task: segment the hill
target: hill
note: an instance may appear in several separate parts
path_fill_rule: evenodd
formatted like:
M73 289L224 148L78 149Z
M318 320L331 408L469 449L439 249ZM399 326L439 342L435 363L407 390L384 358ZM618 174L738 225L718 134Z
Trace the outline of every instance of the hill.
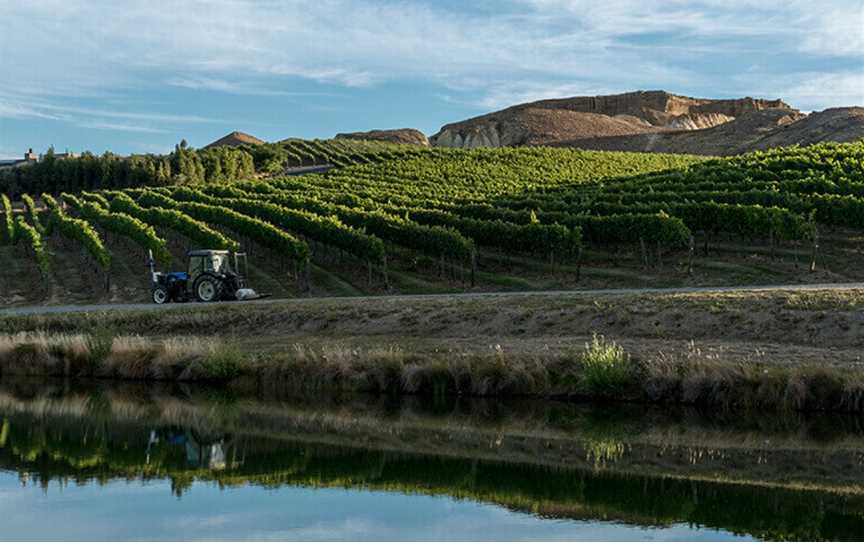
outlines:
M264 141L243 132L235 131L205 146L204 149L206 149L223 146L259 145L265 143Z
M407 144L425 146L429 146L429 142L425 134L415 129L404 128L402 129L380 130L373 130L365 132L341 133L336 135L336 139L347 139L377 141L399 144Z
M781 100L764 100L749 98L726 100L713 100L679 96L660 91L639 92L619 95L545 100L516 106L464 121L446 125L429 140L436 146L465 148L534 145L570 146L584 149L717 155L730 155L796 144L806 145L825 141L848 142L864 137L864 118L859 107L833 109L806 116Z

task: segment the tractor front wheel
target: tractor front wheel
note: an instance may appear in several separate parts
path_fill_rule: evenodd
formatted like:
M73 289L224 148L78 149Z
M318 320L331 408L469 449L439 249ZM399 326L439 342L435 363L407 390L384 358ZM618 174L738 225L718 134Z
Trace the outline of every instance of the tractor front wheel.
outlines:
M221 290L221 283L213 277L203 276L197 280L194 286L194 292L198 301L205 302L211 302L216 301L220 298Z
M152 299L154 303L159 305L164 304L170 301L170 296L168 291L165 287L160 285L155 287L152 292Z

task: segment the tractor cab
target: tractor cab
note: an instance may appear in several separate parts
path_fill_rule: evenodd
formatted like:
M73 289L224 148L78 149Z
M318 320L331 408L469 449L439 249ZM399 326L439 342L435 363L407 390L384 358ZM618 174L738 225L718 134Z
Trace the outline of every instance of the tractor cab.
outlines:
M204 273L227 274L233 272L230 265L230 252L222 250L195 250L187 252L188 266L187 276L193 281L199 276Z
M187 253L187 272L156 272L151 254L150 263L152 282L152 298L155 303L161 304L173 301L183 302L192 299L203 302L226 300L244 300L264 297L247 288L244 275L249 271L245 253L234 253L224 250L192 250Z

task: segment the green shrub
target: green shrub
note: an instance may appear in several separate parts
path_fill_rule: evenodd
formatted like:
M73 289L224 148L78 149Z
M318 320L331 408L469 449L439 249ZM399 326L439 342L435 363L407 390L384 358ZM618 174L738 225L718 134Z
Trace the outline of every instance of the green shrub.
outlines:
M629 356L620 345L600 335L594 334L592 341L585 344L585 349L580 358L582 371L581 378L581 386L586 393L602 397L610 397L618 395L628 390L634 382L635 374L634 364Z

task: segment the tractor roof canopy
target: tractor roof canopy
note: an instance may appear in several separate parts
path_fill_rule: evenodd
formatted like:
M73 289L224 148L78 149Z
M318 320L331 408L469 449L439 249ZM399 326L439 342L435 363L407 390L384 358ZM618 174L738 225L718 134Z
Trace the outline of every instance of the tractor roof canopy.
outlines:
M229 251L225 250L211 250L192 250L187 252L187 257L201 257L199 256L209 257L215 255L229 255Z

